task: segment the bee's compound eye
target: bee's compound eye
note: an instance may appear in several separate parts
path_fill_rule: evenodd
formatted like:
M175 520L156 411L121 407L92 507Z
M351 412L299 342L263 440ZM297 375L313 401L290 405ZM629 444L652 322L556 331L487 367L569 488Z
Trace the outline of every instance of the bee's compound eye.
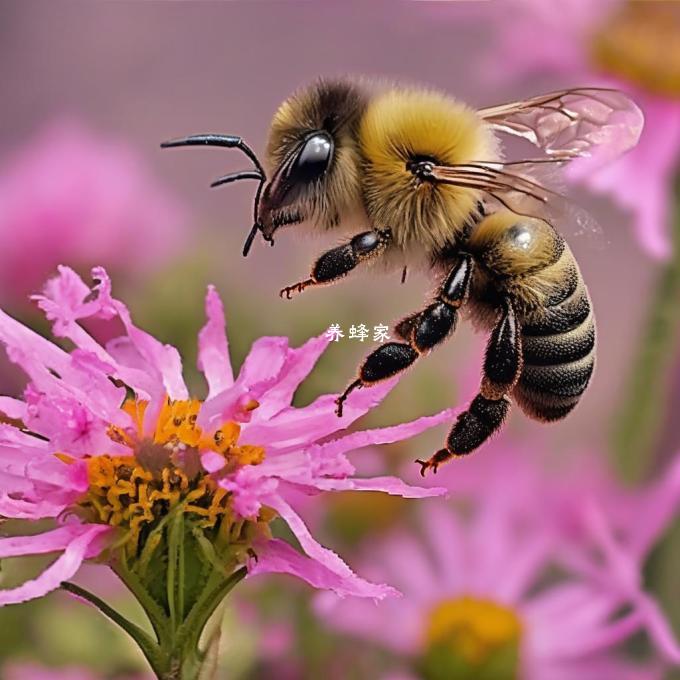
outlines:
M515 247L522 250L529 250L533 245L535 238L535 231L533 225L526 223L518 223L509 228L506 233L506 237L512 244Z
M324 133L316 133L306 140L291 169L291 179L302 182L309 182L317 179L324 174L329 165L333 151L333 142L330 136Z

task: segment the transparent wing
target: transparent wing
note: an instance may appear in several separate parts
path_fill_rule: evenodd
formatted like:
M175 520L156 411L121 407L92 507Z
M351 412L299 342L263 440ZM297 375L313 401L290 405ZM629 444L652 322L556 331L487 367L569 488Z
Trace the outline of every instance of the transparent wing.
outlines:
M594 245L603 246L603 232L591 214L577 206L562 194L538 179L553 180L559 169L568 159L560 158L539 159L505 162L479 161L455 165L430 165L428 179L434 182L475 189L483 192L493 201L517 214L545 219L561 231L577 236L588 236Z
M624 153L637 143L644 124L643 114L634 102L626 95L618 90L603 88L574 88L555 92L524 100L482 109L477 112L495 131L521 137L543 150L550 156L565 159L582 156L592 156L595 152L606 161Z

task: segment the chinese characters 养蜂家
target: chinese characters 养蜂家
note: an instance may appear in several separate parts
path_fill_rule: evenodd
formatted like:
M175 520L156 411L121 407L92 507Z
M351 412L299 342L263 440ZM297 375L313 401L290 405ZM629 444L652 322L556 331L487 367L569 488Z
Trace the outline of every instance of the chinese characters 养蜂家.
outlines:
M350 325L347 337L339 324L331 324L327 330L325 335L331 342L336 342L345 337L362 342L371 337L373 342L382 342L390 340L389 329L386 325L380 324L373 326L371 331L365 324Z

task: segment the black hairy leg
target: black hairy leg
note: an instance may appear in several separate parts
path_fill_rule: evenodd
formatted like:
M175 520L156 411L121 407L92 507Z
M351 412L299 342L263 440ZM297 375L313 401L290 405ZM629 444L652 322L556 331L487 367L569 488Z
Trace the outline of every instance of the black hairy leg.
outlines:
M421 356L427 353L447 338L455 329L458 308L464 303L468 295L473 264L471 256L463 255L448 273L442 285L438 290L434 301L422 310L404 319L395 328L395 332L406 342L388 342L383 344L366 357L359 369L359 375L336 401L337 407L336 412L338 416L342 416L343 405L349 394L355 389L368 386L392 377L411 366Z
M316 260L309 278L284 288L280 292L280 296L290 299L294 293L299 293L310 286L331 284L336 282L345 276L361 263L373 259L384 252L392 240L392 231L388 228L383 230L374 230L361 233L355 236L348 242L325 252Z
M422 476L430 468L435 474L439 466L453 457L467 455L479 447L502 426L509 410L510 402L507 396L519 379L522 367L521 329L511 302L505 299L500 316L488 340L483 367L483 374L479 393L475 397L466 411L460 414L449 433L445 448L438 450L428 461L416 460L420 464Z

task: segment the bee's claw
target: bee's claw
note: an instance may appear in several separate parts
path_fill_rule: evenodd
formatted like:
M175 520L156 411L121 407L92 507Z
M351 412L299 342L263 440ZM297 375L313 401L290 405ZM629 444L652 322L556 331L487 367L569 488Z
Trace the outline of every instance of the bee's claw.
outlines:
M428 469L432 469L433 474L437 474L439 464L437 462L433 462L431 458L427 461L424 461L418 458L415 462L421 465L420 475L424 478Z
M308 279L303 281L302 281L286 287L280 290L279 295L281 298L285 297L290 300L295 293L300 293L309 286L314 284L314 279Z
M343 402L340 397L335 400L336 407L335 412L338 418L342 417L343 407Z
M437 474L438 468L441 464L445 462L455 455L447 449L440 449L426 461L418 459L415 462L421 465L420 473L422 477L425 477L427 470L432 469L433 474Z

